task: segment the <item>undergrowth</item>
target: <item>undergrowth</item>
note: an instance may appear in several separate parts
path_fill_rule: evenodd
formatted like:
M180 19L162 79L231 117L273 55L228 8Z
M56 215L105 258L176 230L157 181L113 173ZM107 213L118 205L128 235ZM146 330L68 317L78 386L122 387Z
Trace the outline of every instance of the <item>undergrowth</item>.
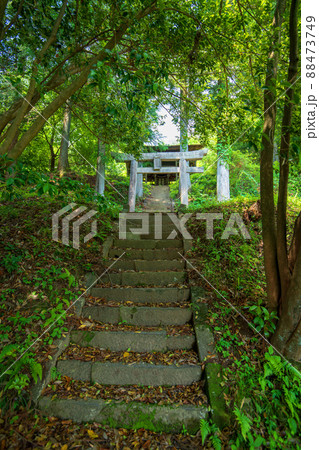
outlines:
M206 208L204 212L223 212L223 219L214 221L214 239L210 240L206 239L206 225L204 221L196 219L194 212L188 223L188 229L193 237L193 247L188 256L200 273L209 281L210 285L194 270L190 270L190 277L196 285L200 284L213 294L208 302L210 309L210 325L214 333L216 350L215 361L223 365L223 378L224 396L230 415L230 426L224 430L219 430L210 422L203 422L201 428L203 439L211 440L213 448L220 449L227 445L232 449L245 448L249 449L262 448L300 448L300 393L301 389L299 372L275 352L268 342L275 329L277 318L275 313L269 313L266 304L266 287L263 263L261 227L261 221L259 217L249 219L245 212L251 205L251 200L238 198ZM244 239L241 234L231 236L227 239L221 239L231 213L238 213L243 219L252 239ZM290 196L288 203L288 237L292 234L294 220L300 209L300 199ZM248 320L250 327L240 316L236 310ZM258 332L268 340L263 339Z
M99 267L102 243L111 230L113 219L117 217L126 202L128 184L126 179L109 177L105 196L96 196L94 190L84 178L73 179L69 176L61 179L49 174L39 174L28 170L18 163L14 170L14 177L0 176L0 217L1 237L0 250L2 257L0 263L0 277L1 281L0 300L1 319L0 324L0 381L2 388L0 396L0 410L16 410L30 400L29 386L42 378L42 365L56 349L55 339L63 337L67 331L65 324L65 312L70 306L85 290L84 274ZM96 210L98 234L93 240L81 244L80 250L75 250L70 246L62 245L60 228L60 242L52 241L52 215L70 203ZM81 228L81 237L90 231L90 223L85 223ZM114 183L122 194L123 198L109 186ZM2 159L3 170L6 159Z

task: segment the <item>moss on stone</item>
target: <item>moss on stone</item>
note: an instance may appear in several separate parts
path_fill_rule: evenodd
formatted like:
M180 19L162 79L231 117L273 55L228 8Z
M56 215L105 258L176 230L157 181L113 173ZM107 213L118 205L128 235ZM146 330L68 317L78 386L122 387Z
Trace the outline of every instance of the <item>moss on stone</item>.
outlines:
M160 406L156 405L152 405L134 402L126 403L107 403L101 412L98 421L113 428L122 428L135 429L144 428L156 432L180 432L184 429L190 434L194 434L199 430L200 424L200 420L203 416L198 415L191 418L187 417L185 421L180 416L177 421L174 413L177 409L176 406L170 405ZM183 408L179 408L179 415L183 416ZM164 413L165 418L161 417L159 413ZM173 414L169 413L173 411Z
M95 334L94 332L90 331L86 331L83 336L83 340L87 343L92 342L90 341L94 338Z
M221 429L229 424L230 416L227 411L226 405L223 394L223 389L221 385L222 377L222 365L215 363L207 363L205 369L206 387L206 391L211 409L211 415L214 423Z

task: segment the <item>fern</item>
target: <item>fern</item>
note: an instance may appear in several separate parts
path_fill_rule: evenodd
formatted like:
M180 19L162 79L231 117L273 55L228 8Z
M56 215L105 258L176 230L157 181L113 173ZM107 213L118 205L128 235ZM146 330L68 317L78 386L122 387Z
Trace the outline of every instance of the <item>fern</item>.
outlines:
M275 355L270 358L269 359L269 363L273 371L277 376L283 373L283 365L280 356L277 356Z
M280 356L276 355L273 354L273 349L270 347L268 351L269 352L265 354L265 357L268 362L268 366L276 376L279 376L283 374L284 370L284 365L282 361Z
M245 441L247 437L247 433L250 431L252 422L251 421L238 407L235 407L234 409L234 413L239 424L241 428L241 432L244 439Z
M16 344L10 344L6 346L5 346L1 352L0 355L0 362L4 360L7 356L10 356L15 353L18 348L18 345Z
M210 438L209 438L212 443L214 449L217 450L221 450L221 441L218 436L219 428L214 424L212 424L211 427L211 434Z
M32 359L29 359L29 361L30 371L35 383L38 381L38 377L40 381L42 378L42 365L36 361Z
M210 433L210 424L205 419L201 419L200 422L200 428L202 439L202 445L204 445L204 443L207 437Z
M217 450L221 450L221 442L218 436L217 435L219 431L219 428L213 423L211 423L203 419L201 419L200 424L200 428L202 439L202 444L203 446L208 435L210 437L209 438L212 443L214 449Z

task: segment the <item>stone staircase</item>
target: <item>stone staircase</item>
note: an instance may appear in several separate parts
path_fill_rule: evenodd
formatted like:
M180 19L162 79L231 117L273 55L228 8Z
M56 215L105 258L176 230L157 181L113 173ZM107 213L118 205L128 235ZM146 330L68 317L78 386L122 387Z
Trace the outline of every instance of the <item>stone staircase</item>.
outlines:
M143 428L155 431L180 432L184 430L194 433L199 429L201 419L208 419L208 402L203 390L203 374L201 362L198 357L196 336L193 326L193 317L185 263L181 256L183 252L183 240L179 238L172 240L154 240L155 225L152 221L149 235L130 237L124 240L115 239L105 252L103 264L107 267L113 264L111 268L88 293L86 299L78 310L79 317L73 320L68 342L56 363L57 378L45 388L39 400L39 407L45 414L79 422L100 422L112 427ZM149 392L150 399L145 401L133 396L133 400L127 399L134 390L141 387ZM168 217L164 215L164 234L168 235L174 228ZM166 397L159 402L155 392L164 392ZM118 399L114 394L120 388L125 400ZM88 285L97 277L93 274L88 277ZM176 401L176 388L180 391L180 401ZM115 263L124 250L124 255Z

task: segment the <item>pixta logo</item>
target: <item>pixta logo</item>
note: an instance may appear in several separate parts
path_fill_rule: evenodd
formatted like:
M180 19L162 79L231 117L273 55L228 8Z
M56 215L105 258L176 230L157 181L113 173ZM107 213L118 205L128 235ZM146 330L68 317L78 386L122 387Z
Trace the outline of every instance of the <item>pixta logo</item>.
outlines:
M150 217L149 213L120 213L119 218L119 239L126 239L127 231L128 231L136 235L146 235L150 234ZM227 239L232 235L237 235L241 234L245 240L252 239L241 217L238 213L232 213L221 236L223 240ZM177 229L184 239L194 239L188 231L186 227L186 223L193 214L191 213L184 214L183 216L179 217L174 213L167 213L167 215L171 221L171 225L174 226L172 230L166 239L174 239L177 235ZM214 239L214 221L223 219L223 213L196 213L196 219L207 221L206 222L206 239ZM155 239L163 239L163 232L162 213L156 213L153 215L154 219L153 226ZM141 222L141 228L132 228L133 221L140 220ZM128 223L130 227L126 227Z
M76 249L80 249L80 229L81 225L91 219L98 211L91 210L86 213L78 218L78 216L88 208L84 206L81 206L74 210L69 214L62 218L63 215L67 212L73 209L77 205L74 203L72 203L61 209L52 216L52 239L57 242L60 242L59 237L59 225L61 218L62 220L62 244L70 246L69 242L70 226L72 220L76 219L73 223L72 227L73 237L71 246ZM84 243L88 242L91 239L97 234L97 221L93 220L91 223L91 231L84 238Z

